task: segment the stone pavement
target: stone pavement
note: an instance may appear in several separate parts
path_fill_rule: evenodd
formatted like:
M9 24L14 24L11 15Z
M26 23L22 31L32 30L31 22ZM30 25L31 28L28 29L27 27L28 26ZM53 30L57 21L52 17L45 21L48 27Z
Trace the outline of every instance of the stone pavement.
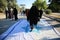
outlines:
M50 24L52 25L50 26L54 26L53 27L56 31L56 32L60 34L60 18L59 13L53 13L49 15L45 15L45 13L43 18L47 20L46 21ZM56 15L53 15L54 14Z
M30 29L28 21L25 19L23 19L19 21L12 26L5 32L1 35L0 36L0 40L51 40L59 38L57 39L59 40L60 38L60 36L57 35L50 24L48 24L48 22L44 19L42 19L39 21L37 26L34 25L34 28L32 32L30 32Z

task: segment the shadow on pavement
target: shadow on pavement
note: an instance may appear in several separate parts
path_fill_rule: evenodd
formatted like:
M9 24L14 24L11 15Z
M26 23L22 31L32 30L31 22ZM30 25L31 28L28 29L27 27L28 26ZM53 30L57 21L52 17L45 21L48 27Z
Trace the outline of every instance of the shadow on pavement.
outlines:
M52 39L48 39L51 40L60 40L60 38L54 38Z

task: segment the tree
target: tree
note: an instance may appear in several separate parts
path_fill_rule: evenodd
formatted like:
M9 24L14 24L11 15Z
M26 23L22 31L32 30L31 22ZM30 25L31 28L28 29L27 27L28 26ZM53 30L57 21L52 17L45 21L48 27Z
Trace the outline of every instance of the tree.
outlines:
M18 2L15 0L7 0L8 4L8 7L16 7L18 5L16 3Z
M52 0L51 3L51 5L50 3L48 8L52 10L54 12L60 12L60 0Z
M7 1L5 0L0 0L0 11L3 11L4 9L7 5Z
M47 5L46 0L37 0L32 4L38 7L38 9L46 9L47 7Z
M0 11L2 11L7 7L18 7L17 2L16 0L0 0Z

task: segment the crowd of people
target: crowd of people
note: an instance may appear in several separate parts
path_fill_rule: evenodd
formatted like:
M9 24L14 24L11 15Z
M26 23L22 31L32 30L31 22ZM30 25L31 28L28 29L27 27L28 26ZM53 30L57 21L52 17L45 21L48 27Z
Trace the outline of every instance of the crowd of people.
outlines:
M5 9L6 19L8 19L8 18L13 20L13 16L14 17L16 21L18 18L17 16L18 12L16 8L15 7L13 8L7 8Z
M32 31L34 27L33 26L33 25L37 25L38 21L40 21L41 17L42 17L43 11L42 9L38 10L38 8L36 6L32 6L31 9L25 9L27 10L23 11L24 15L25 13L27 17L27 20L30 24L31 31ZM5 10L6 15L6 19L9 18L13 18L13 15L16 21L18 18L17 16L18 12L16 8L11 8L9 9L8 7L8 10Z

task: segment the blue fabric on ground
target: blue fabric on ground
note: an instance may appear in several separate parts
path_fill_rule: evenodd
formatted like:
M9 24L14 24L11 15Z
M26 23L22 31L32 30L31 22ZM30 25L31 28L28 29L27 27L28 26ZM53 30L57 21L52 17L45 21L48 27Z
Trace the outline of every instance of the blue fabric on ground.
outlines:
M25 19L23 19L19 24L18 23L16 27L15 25L15 29L14 27L13 31L11 31L11 32L6 38L9 36L9 37L13 37L17 35L13 35L15 34L24 32L25 33L31 32L30 31L30 26L29 22ZM35 25L34 24L34 29L31 31L34 32L39 33L40 30L49 30L53 28L47 26L50 26L46 24L48 23L45 22L45 20L41 20L41 22L39 24ZM15 24L12 26L11 26L12 28ZM9 31L8 29L7 31Z

